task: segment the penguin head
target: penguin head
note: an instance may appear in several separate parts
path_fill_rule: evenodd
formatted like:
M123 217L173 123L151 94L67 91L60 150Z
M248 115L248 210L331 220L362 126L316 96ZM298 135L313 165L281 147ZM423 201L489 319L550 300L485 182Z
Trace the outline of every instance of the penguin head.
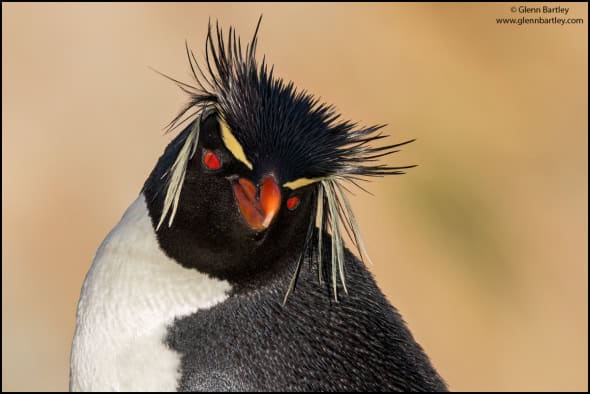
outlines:
M378 163L378 158L395 152L394 148L410 142L375 147L371 143L386 137L378 131L384 126L358 127L356 123L342 120L333 107L322 103L312 95L275 76L264 60L259 64L255 56L260 19L253 37L243 52L240 40L231 27L226 39L218 25L214 30L210 24L206 41L206 73L202 69L187 45L187 54L195 82L194 86L172 79L191 99L170 124L172 129L187 121L188 126L169 144L144 186L148 208L161 248L178 263L244 287L253 286L316 253L322 246L311 242L316 231L331 233L334 258L323 256L336 269L341 265L344 232L349 233L362 258L363 250L360 235L344 191L344 184L357 185L365 177L399 174L411 166L394 167Z

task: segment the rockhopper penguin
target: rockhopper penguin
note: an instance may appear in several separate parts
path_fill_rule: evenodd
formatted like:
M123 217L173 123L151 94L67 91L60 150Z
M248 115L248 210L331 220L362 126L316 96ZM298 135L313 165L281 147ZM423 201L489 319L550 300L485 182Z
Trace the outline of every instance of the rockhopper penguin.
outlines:
M208 29L204 67L198 65L192 52L186 47L196 86L174 80L190 97L190 102L171 123L171 127L187 125L162 154L141 192L99 248L82 287L71 357L70 390L80 391L447 391L445 384L411 334L396 309L385 298L362 261L367 257L346 194L347 188L360 186L359 181L371 177L402 173L405 168L379 164L378 159L410 141L378 147L373 143L386 137L379 132L382 126L364 127L342 120L333 108L275 76L266 63L255 58L259 22L252 40L244 49L232 27L226 37L219 27ZM347 238L358 254L343 246Z

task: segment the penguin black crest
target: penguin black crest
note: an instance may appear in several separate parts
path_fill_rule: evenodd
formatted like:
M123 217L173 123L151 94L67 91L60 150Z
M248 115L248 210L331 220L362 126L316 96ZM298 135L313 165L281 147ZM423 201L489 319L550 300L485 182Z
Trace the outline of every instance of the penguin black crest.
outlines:
M354 122L342 120L333 106L325 104L306 91L296 89L293 83L274 76L273 67L269 68L264 58L259 65L256 58L256 49L261 17L251 41L243 51L240 39L231 26L226 38L217 23L215 29L209 24L205 50L206 68L199 65L192 51L186 46L187 55L196 85L190 85L164 75L173 81L190 96L190 100L167 127L171 130L189 121L194 122L173 164L166 173L165 201L157 228L168 218L168 227L172 226L182 189L188 162L192 157L198 143L201 122L212 113L216 114L227 139L231 139L235 156L253 171L253 176L257 177L272 168L281 169L277 175L279 184L292 189L312 187L315 201L303 250L284 301L294 288L301 265L307 255L316 254L321 273L323 260L330 262L331 282L334 298L338 299L337 278L341 278L342 290L347 291L343 263L345 235L349 238L357 249L360 257L367 256L350 205L344 192L344 183L349 183L364 190L358 183L368 177L403 174L403 170L414 166L394 167L379 163L380 158L397 152L397 148L414 140L383 146L373 146L372 143L387 137L379 131L384 125L360 127ZM322 256L322 232L331 233L332 237L330 256ZM317 239L317 243L312 245L310 239ZM316 224L319 230L315 238Z

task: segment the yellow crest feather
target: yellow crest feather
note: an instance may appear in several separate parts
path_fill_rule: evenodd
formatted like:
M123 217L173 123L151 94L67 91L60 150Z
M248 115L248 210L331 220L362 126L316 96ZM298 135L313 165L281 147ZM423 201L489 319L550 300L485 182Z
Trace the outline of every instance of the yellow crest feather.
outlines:
M232 133L226 121L220 116L219 119L219 123L221 131L221 135L224 143L226 147L232 154L235 158L247 166L251 170L253 169L253 165L251 163L247 158L241 145Z
M284 187L287 187L293 190L306 186L313 183L318 182L322 180L322 178L298 178L300 179L283 184Z

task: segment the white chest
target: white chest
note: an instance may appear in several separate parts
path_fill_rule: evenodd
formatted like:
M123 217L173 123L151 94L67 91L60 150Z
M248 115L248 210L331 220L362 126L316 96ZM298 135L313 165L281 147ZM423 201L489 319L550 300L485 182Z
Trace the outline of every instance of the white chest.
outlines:
M213 306L225 300L231 288L228 282L215 279L197 271L184 268L166 256L159 247L148 213L143 193L128 209L118 225L111 231L98 250L90 270L84 282L78 307L76 330L72 347L70 379L70 389L74 391L175 391L180 374L180 356L164 344L165 329L175 318L185 316Z

